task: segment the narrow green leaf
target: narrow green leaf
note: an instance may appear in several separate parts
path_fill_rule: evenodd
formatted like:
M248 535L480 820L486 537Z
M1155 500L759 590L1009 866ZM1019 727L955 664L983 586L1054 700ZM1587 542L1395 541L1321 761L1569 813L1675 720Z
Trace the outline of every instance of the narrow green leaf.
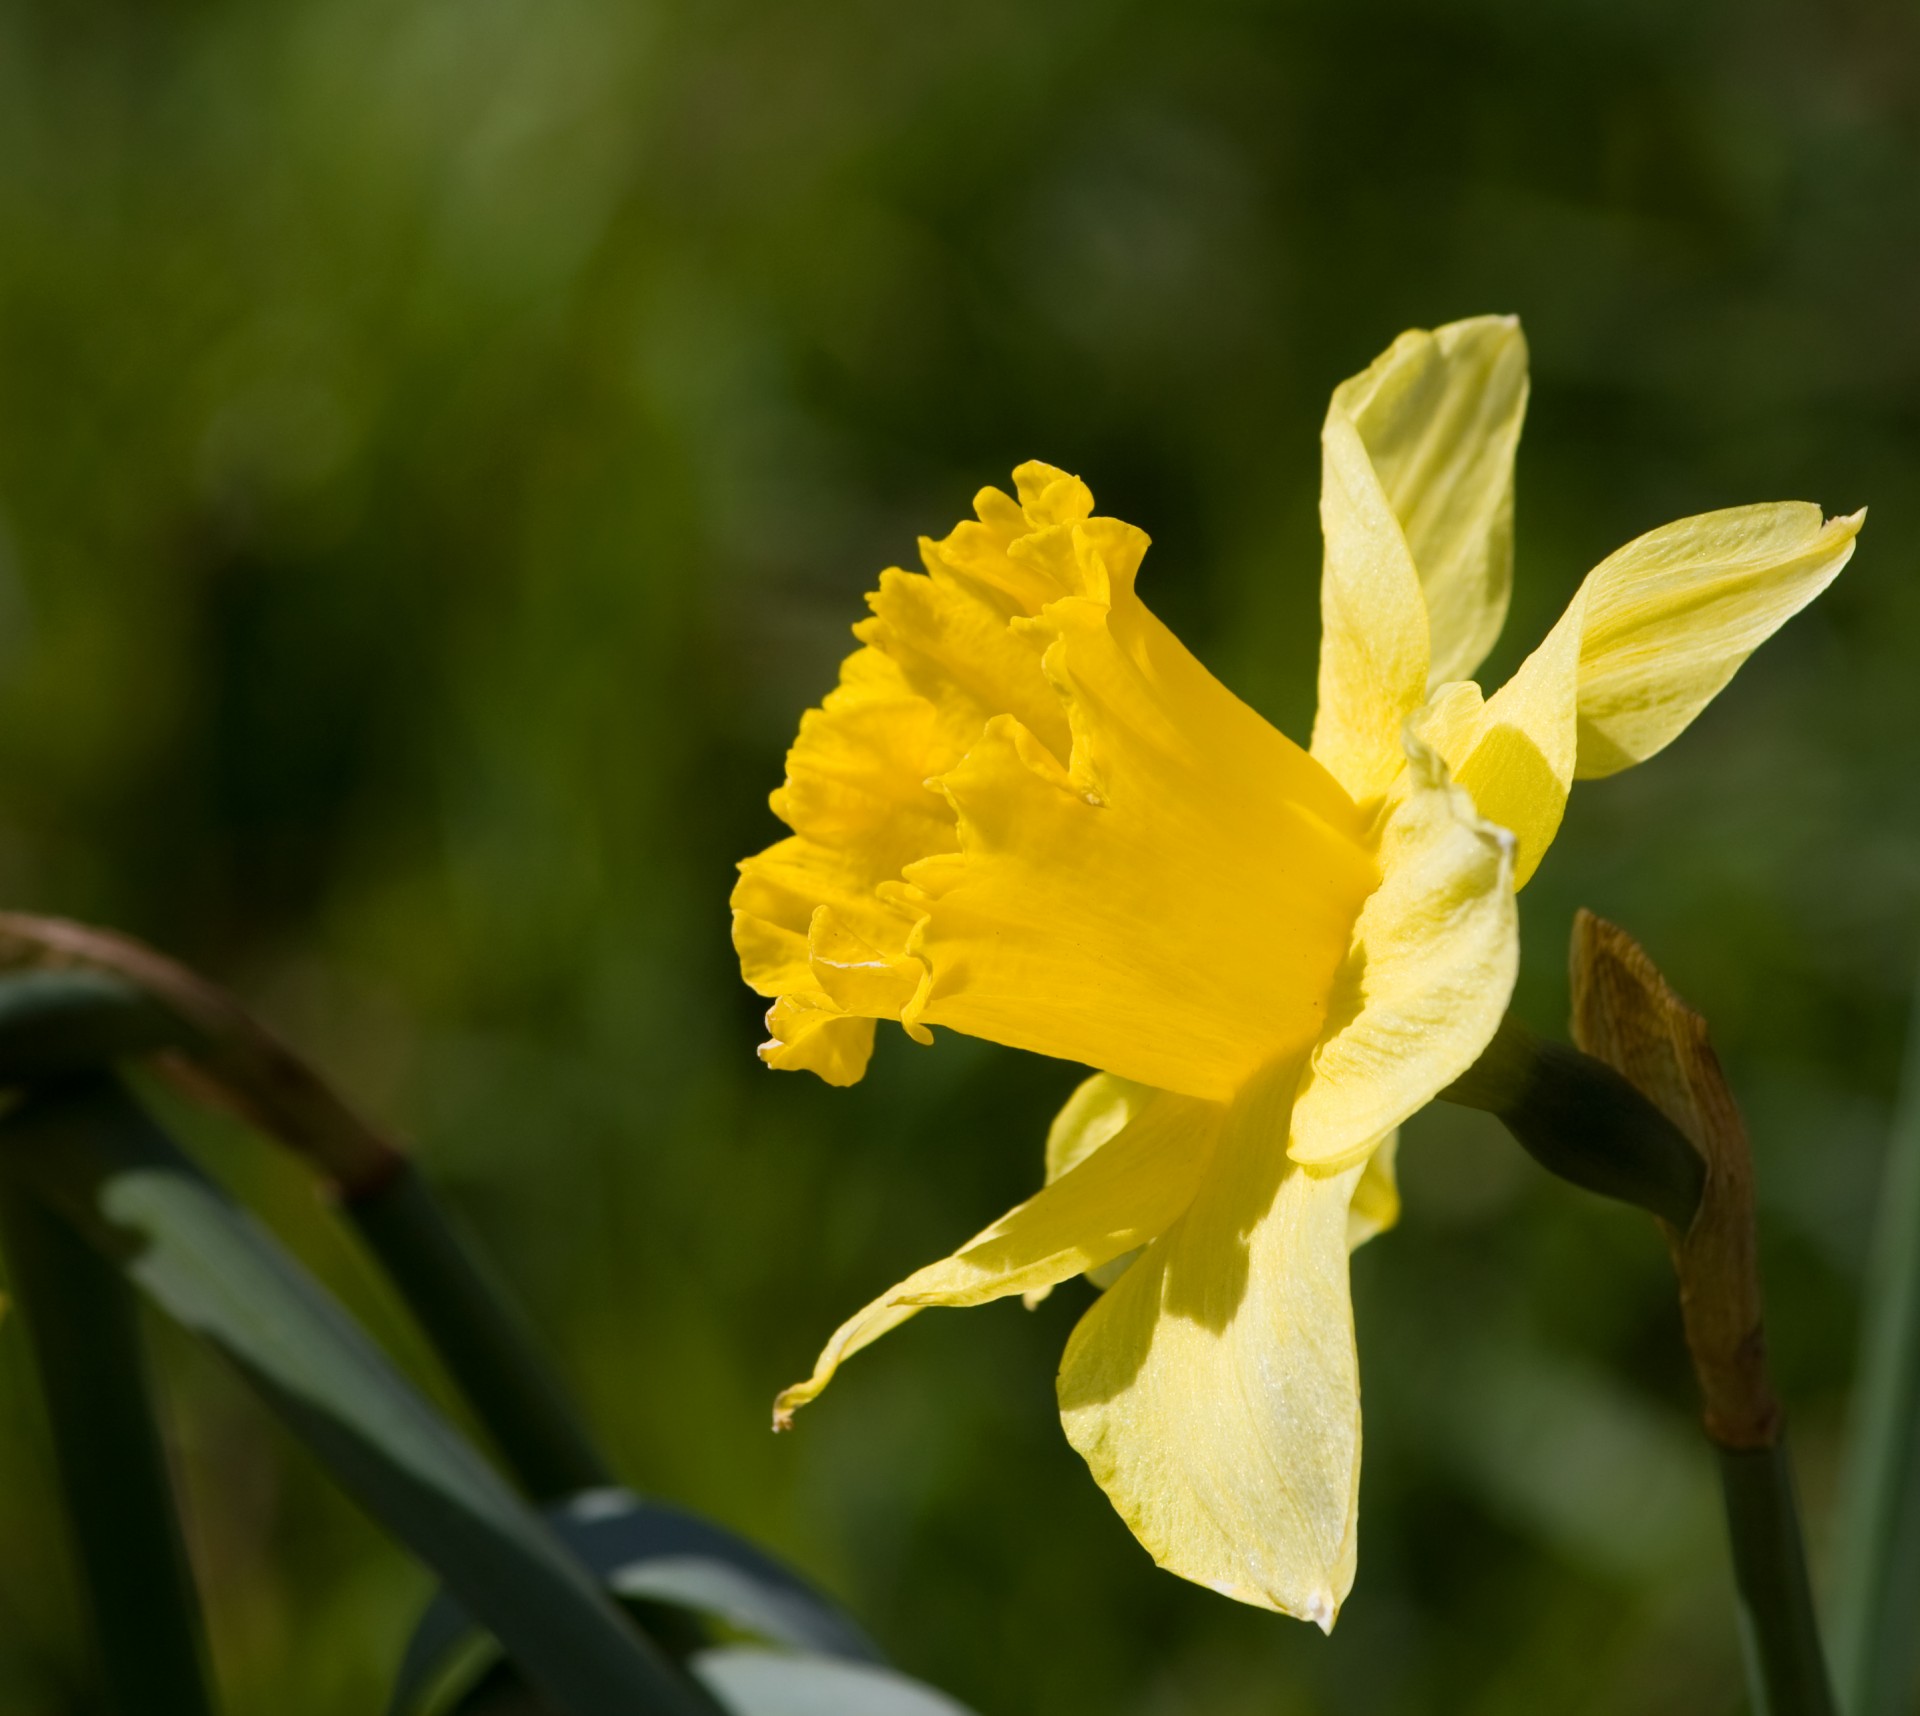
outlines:
M51 1426L62 1500L80 1571L107 1707L119 1716L210 1716L214 1706L207 1674L199 1610L147 1379L137 1323L137 1300L124 1279L28 1187L0 1174L0 1222L10 1279L30 1339Z
M733 1716L972 1716L964 1706L925 1686L885 1668L747 1647L725 1647L697 1654L689 1665Z
M1865 1299L1862 1338L1839 1508L1833 1636L1835 1664L1843 1707L1853 1716L1902 1716L1910 1709L1920 1638L1913 1619L1920 1606L1920 1000L1918 993L1910 1015L1905 1063L1888 1148Z
M782 1563L744 1538L687 1511L635 1497L620 1488L590 1490L548 1511L547 1516L560 1538L615 1594L633 1601L670 1605L766 1643L858 1663L880 1665L879 1652L853 1622ZM429 1604L409 1643L389 1706L392 1716L413 1716L436 1707L454 1686L473 1682L488 1664L481 1630L451 1594L443 1591Z
M223 1352L362 1506L428 1565L503 1644L532 1684L567 1716L700 1716L712 1706L618 1611L588 1572L457 1432L432 1409L330 1297L176 1149L115 1081L100 1075L35 1093L0 1124L0 1145L8 1164L168 1314Z

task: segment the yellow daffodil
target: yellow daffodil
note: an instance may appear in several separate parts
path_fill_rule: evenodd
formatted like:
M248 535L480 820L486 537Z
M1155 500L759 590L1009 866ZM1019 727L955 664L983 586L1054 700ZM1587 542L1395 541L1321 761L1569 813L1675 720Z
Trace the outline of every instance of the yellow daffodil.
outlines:
M779 1397L777 1423L820 1392L846 1357L927 1307L1036 1295L1080 1272L1108 1285L1071 1335L1057 1384L1065 1430L1135 1534L1163 1566L1224 1593L1330 1627L1353 1578L1361 1427L1347 1254L1395 1220L1394 1129L1473 1064L1502 1020L1518 965L1515 897L1556 833L1571 783L1641 762L1676 737L1765 638L1827 585L1849 558L1862 516L1827 521L1808 503L1762 504L1692 517L1640 536L1593 569L1548 637L1490 699L1468 680L1499 635L1510 591L1513 462L1528 390L1524 338L1512 318L1481 318L1407 335L1334 394L1323 432L1323 636L1313 743L1303 751L1233 695L1145 607L1134 588L1147 537L1094 511L1080 479L1032 462L943 540L920 543L924 572L884 571L836 689L804 717L773 807L794 834L740 865L734 937L747 981L773 1001L762 1059L846 1085L861 1077L882 1017L924 1042L938 1025L1097 1068L1053 1123L1045 1188L948 1257L893 1287L834 1334L811 1377Z

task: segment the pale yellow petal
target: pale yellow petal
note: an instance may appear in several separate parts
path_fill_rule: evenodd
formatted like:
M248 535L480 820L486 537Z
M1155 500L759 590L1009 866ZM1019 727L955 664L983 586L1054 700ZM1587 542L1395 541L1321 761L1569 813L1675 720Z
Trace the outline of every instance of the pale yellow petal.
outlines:
M1864 514L1822 522L1817 508L1801 503L1776 503L1709 514L1668 525L1625 546L1590 572L1559 622L1510 680L1482 706L1473 686L1443 686L1417 718L1417 728L1444 756L1485 817L1511 830L1518 841L1515 887L1529 880L1560 825L1572 779L1603 776L1652 755L1684 730L1760 643L1829 584L1849 558Z
M928 1305L968 1306L1058 1283L1148 1242L1180 1216L1204 1174L1224 1110L1218 1106L1156 1092L1125 1127L1077 1165L945 1259L921 1269L850 1318L827 1343L810 1378L782 1392L775 1406L775 1427L784 1427L795 1409L818 1397L844 1360Z
M1397 1129L1378 1142L1367 1158L1364 1172L1355 1188L1349 1211L1347 1237L1349 1252L1397 1224L1402 1209L1396 1170L1399 1133Z
M1069 1342L1058 1384L1065 1431L1130 1528L1161 1566L1223 1594L1331 1627L1353 1578L1360 1451L1359 1388L1347 1283L1349 1206L1361 1167L1326 1175L1290 1162L1283 1148L1294 1068L1284 1065L1251 1084L1224 1123L1213 1164L1191 1205L1084 1317Z
M940 781L957 811L961 852L909 868L927 917L911 945L930 969L923 995L905 1017L1101 1068L1155 1087L1222 1101L1265 1061L1313 1041L1323 1020L1327 984L1347 945L1349 925L1376 877L1359 812L1325 771L1218 683L1128 591L1116 587L1111 606L1085 598L1057 601L1030 625L1049 636L1045 670L1065 702L1075 741L1068 766L1010 717L997 717L965 760Z
M1381 884L1362 910L1335 986L1327 1028L1311 1052L1295 1103L1289 1149L1297 1161L1340 1167L1363 1159L1384 1135L1414 1113L1476 1061L1504 1014L1518 970L1518 932L1510 835L1479 816L1467 794L1450 783L1438 755L1409 735L1405 792L1390 813L1381 838Z
M1364 376L1337 389L1323 429L1323 468L1320 513L1324 541L1318 699L1310 752L1358 802L1369 803L1385 791L1401 767L1399 735L1425 694L1430 665L1429 623L1411 550L1348 407L1347 393Z
M1152 1088L1098 1072L1077 1086L1049 1127L1045 1145L1045 1183L1052 1183L1122 1131L1155 1094ZM1088 1279L1100 1288L1109 1287L1137 1253L1128 1252L1088 1272ZM1032 1310L1051 1293L1050 1285L1025 1290L1022 1300Z
M1430 688L1471 674L1497 638L1505 617L1511 585L1514 460L1528 395L1526 344L1516 318L1487 316L1403 334L1374 364L1336 389L1323 434L1322 524L1326 545L1322 584L1322 645L1313 753L1363 802L1383 792L1400 769L1400 730Z
M1097 1073L1079 1083L1050 1125L1046 1140L1044 1159L1046 1184L1055 1181L1124 1129L1154 1095L1152 1088L1105 1073Z
M1401 336L1369 370L1343 387L1344 402L1405 538L1419 578L1429 621L1429 686L1470 676L1496 642L1505 617L1511 586L1514 462L1528 395L1527 346L1516 317L1483 316Z
M1820 509L1808 503L1769 503L1703 515L1656 530L1621 549L1591 575L1581 647L1578 772L1583 779L1604 776L1655 754L1681 732L1730 679L1754 649L1830 584L1851 556L1865 512L1822 522Z
M1585 596L1580 593L1549 635L1493 697L1482 703L1476 686L1445 686L1415 722L1416 729L1446 757L1456 782L1470 794L1483 817L1509 830L1515 839L1514 884L1517 891L1530 880L1558 832L1578 757L1577 692Z

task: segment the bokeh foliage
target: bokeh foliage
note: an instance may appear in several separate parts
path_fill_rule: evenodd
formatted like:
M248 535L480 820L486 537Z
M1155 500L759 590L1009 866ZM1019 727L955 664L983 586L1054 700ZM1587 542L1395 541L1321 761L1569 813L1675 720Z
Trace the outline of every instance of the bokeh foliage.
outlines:
M1909 752L1920 685L1920 19L1905 5L1365 0L872 4L603 0L0 0L0 899L125 926L225 978L394 1120L518 1280L630 1477L779 1545L847 1597L904 1665L997 1715L1713 1711L1735 1703L1730 1600L1662 1255L1645 1223L1546 1181L1478 1117L1438 1112L1408 1138L1406 1223L1356 1264L1369 1435L1360 1584L1334 1640L1181 1585L1148 1565L1057 1433L1050 1375L1084 1295L921 1321L857 1364L789 1439L766 1434L767 1403L847 1309L1025 1195L1070 1069L950 1038L926 1053L894 1037L853 1093L762 1072L724 933L730 862L777 832L764 804L797 712L827 686L863 589L1022 457L1063 463L1157 539L1142 589L1233 687L1304 737L1316 636L1315 428L1329 389L1406 326L1515 309L1532 336L1537 392L1520 466L1519 595L1494 671L1514 665L1600 554L1668 517L1763 497L1875 509L1854 567L1655 765L1576 795L1566 834L1525 901L1524 1015L1560 1027L1568 918L1583 903L1625 922L1713 1023L1757 1132L1776 1355L1820 1535L1920 914L1920 806ZM425 1586L210 1362L162 1344L222 1676L236 1716L372 1710ZM18 1334L0 1330L0 1705L28 1716L89 1709L39 1416ZM416 1363L419 1351L297 1171L203 1124L206 1153Z

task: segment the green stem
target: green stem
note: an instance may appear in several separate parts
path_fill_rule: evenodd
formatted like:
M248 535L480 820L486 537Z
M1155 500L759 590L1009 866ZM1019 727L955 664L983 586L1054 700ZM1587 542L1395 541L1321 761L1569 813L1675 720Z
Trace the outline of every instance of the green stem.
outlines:
M1739 1596L1742 1640L1757 1716L1836 1716L1817 1627L1787 1443L1784 1438L1769 1447L1749 1450L1717 1449L1735 1578Z
M345 1201L344 1209L370 1246L520 1482L537 1500L548 1501L617 1483L542 1355L528 1323L436 1203L413 1164L404 1161L381 1187Z
M1845 1463L1836 1560L1835 1657L1844 1706L1851 1716L1897 1716L1910 1709L1916 1649L1920 1647L1912 1617L1920 1608L1920 1006L1918 999L1910 1019L1905 1066L1884 1175L1879 1221L1865 1299L1859 1375Z
M0 1174L0 1227L13 1288L37 1364L52 1431L61 1494L79 1563L109 1709L123 1716L211 1716L213 1708L204 1659L200 1610L185 1552L141 1350L135 1297L122 1277L27 1188Z
M1539 1038L1509 1015L1478 1062L1439 1098L1495 1114L1535 1160L1557 1176L1593 1192L1633 1204L1663 1218L1684 1232L1699 1207L1705 1184L1705 1164L1699 1152L1653 1103L1609 1065L1570 1046Z
M1707 1158L1643 1092L1607 1063L1574 1049L1539 1039L1508 1018L1480 1062L1443 1094L1449 1100L1493 1112L1541 1165L1574 1184L1643 1207L1668 1222L1683 1293L1721 1290L1737 1283L1697 1279L1696 1264L1731 1267L1752 1254L1724 1244L1726 1183L1722 1182L1721 1205L1702 1208L1707 1191ZM1749 1680L1757 1716L1836 1716L1825 1670L1786 1445L1782 1439L1769 1446L1735 1449L1713 1442L1721 1474ZM1765 1388L1763 1347L1741 1344L1745 1375L1769 1405L1764 1430L1772 1434L1771 1391ZM1739 1332L1759 1342L1756 1288L1754 1322ZM1694 1254L1703 1245L1713 1254L1702 1263ZM1694 1346L1696 1367L1704 1353Z

